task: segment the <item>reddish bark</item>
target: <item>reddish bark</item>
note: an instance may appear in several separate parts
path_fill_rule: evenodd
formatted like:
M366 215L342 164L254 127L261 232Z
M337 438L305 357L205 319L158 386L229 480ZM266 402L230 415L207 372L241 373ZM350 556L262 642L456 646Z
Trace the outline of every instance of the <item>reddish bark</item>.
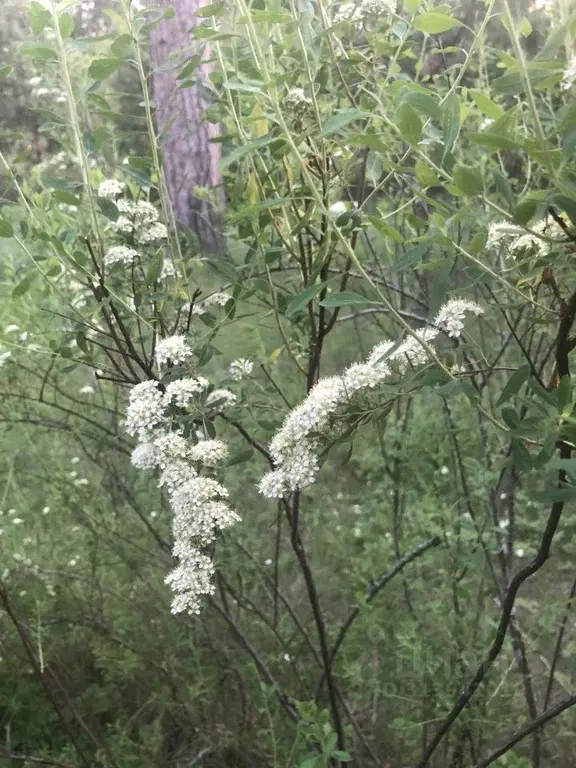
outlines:
M197 51L190 30L201 21L194 13L209 0L161 0L160 5L174 8L175 16L161 21L150 34L150 59L157 126L167 187L178 224L193 231L199 238L202 250L214 252L223 248L220 215L212 204L197 197L194 192L195 186L214 188L219 203L223 202L219 167L220 145L208 141L219 135L219 126L203 120L206 104L197 87L179 88L178 75L186 58ZM204 62L195 73L200 81L205 81L212 70L212 65ZM210 58L209 46L204 46L203 60Z

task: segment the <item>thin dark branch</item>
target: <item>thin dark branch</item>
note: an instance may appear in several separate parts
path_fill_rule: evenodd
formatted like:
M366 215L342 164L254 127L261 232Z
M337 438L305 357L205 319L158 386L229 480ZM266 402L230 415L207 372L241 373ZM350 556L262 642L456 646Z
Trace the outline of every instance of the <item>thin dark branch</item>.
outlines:
M576 694L545 711L545 712L535 720L529 723L517 732L500 747L496 749L474 766L474 768L486 768L497 760L535 730L540 728L545 724L556 717L569 708L576 705Z

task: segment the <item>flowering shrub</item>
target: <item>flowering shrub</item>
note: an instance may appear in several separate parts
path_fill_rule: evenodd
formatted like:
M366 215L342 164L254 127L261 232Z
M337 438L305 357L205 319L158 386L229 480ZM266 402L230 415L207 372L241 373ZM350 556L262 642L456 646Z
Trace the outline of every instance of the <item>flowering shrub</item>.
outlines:
M43 481L32 480L31 438L10 458L0 526L11 564L0 583L0 602L41 686L59 659L39 660L27 630L40 593L57 616L61 586L51 556L89 584L90 612L66 592L71 617L90 615L89 643L106 631L113 642L157 666L168 692L158 704L154 685L110 726L97 721L98 707L69 711L47 690L59 723L72 724L55 756L60 764L97 752L103 766L155 761L161 752L177 763L296 765L308 768L338 764L487 766L504 756L510 766L560 766L574 729L573 698L566 698L569 617L575 590L569 549L574 481L574 396L571 382L576 296L572 262L576 241L573 12L564 1L536 8L489 3L477 7L381 1L202 5L191 35L195 50L167 59L181 85L210 102L198 134L213 137L205 152L219 149L227 203L221 252L204 254L195 234L176 224L165 175L166 148L157 130L146 55L148 33L172 19L171 10L123 1L108 13L109 35L80 35L67 4L30 3L31 42L23 51L43 68L40 98L55 101L45 128L63 148L31 171L2 153L0 163L11 190L0 216L0 244L6 244L0 381L8 425L57 431L61 441L50 462L66 454L66 467L47 467L62 516L56 523ZM140 132L127 141L116 109L117 79L127 73L139 83ZM129 675L140 692L140 660L120 658L111 679ZM217 199L219 192L197 188L195 199ZM14 502L21 485L34 503ZM565 731L552 722L562 712Z

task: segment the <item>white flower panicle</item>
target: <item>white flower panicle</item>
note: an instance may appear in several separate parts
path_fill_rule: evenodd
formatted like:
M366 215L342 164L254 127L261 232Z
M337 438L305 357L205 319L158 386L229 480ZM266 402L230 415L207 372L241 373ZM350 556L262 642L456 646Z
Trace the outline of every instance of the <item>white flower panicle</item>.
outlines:
M227 302L231 300L231 295L225 292L215 292L201 301L195 303L192 310L192 315L200 315L204 314L208 311L210 306L218 306L222 307L226 305ZM189 304L183 308L185 313L187 314L189 308Z
M118 263L123 263L128 265L133 263L135 258L138 256L138 252L134 249L127 246L120 245L111 247L106 253L104 257L104 263L109 266Z
M167 365L167 364L178 365L186 361L192 354L192 350L188 344L184 335L175 335L158 341L155 352L155 359L158 366Z
M130 392L128 408L127 408L125 428L128 434L133 436L138 433L147 433L163 421L164 413L164 406L163 395L159 388L159 383L155 380L149 380L134 386Z
M133 466L139 469L146 470L154 469L157 464L157 451L153 442L149 441L143 441L136 446L132 452L131 457L131 462Z
M231 378L236 381L239 381L246 377L250 376L253 371L254 365L251 361L241 358L233 361L230 365L228 371Z
M483 308L473 302L462 299L454 299L447 302L440 310L431 325L417 330L398 345L393 342L382 342L375 346L366 361L349 366L342 375L322 379L313 387L305 400L288 414L281 428L272 439L269 448L274 467L258 484L258 490L264 496L270 498L281 498L292 492L310 485L314 482L319 470L318 452L323 438L333 437L338 433L334 417L339 408L348 402L358 392L372 389L395 372L402 373L411 368L424 365L430 360L429 345L443 332L456 339L464 328L463 322L466 312L477 316L483 314Z
M201 376L196 378L190 377L179 379L169 383L166 387L164 398L165 406L172 404L180 408L186 408L193 398L204 391L209 387L209 380Z
M351 22L362 22L372 16L390 15L396 13L396 0L359 0L359 2L345 2L340 5L334 17L334 24L345 20Z
M159 213L155 206L147 201L134 201L127 198L121 198L115 201L118 210L121 214L112 226L118 233L133 236L141 245L154 244L166 239L168 235L166 226L159 221Z
M199 549L214 541L218 532L226 529L240 520L239 515L225 503L229 492L214 478L202 474L221 463L228 457L228 446L218 439L201 439L195 444L186 438L179 427L176 414L171 416L168 406L186 407L192 398L202 394L209 386L209 381L203 377L187 377L168 383L163 391L158 381L145 381L131 389L125 424L130 435L139 434L140 440L131 455L132 464L139 469L158 469L160 473L158 485L167 492L173 516L174 555L180 562L164 580L173 590L172 613L199 613L202 598L213 593L214 566L210 558ZM161 365L169 361L182 361L191 353L183 336L163 339L158 346L160 354L156 361ZM235 396L227 390L216 390L214 403L235 400Z
M540 256L545 256L550 253L551 245L549 241L561 239L564 234L559 224L554 219L543 219L530 226L531 231L528 232L522 228L506 222L493 223L489 226L488 247L497 247L505 240L511 256L515 257L520 252L525 250L534 251Z
M213 594L215 590L213 583L214 571L214 566L210 558L192 546L185 547L181 546L174 546L173 555L179 559L179 565L171 571L164 581L170 586L175 595L172 602L171 613L176 614L185 612L191 614L200 614L201 598Z
M448 301L440 310L434 321L434 325L438 328L444 331L452 338L457 338L461 333L464 327L464 316L468 312L478 316L484 313L484 309L473 302L465 300L457 299Z
M222 441L214 439L202 440L190 449L190 458L194 461L200 462L208 466L216 466L226 459L228 455L228 446Z
M116 200L122 193L125 185L121 182L115 179L107 179L100 183L97 189L97 195L102 198Z
M222 411L235 406L237 401L236 395L227 389L215 389L208 395L205 405L214 412L218 413Z

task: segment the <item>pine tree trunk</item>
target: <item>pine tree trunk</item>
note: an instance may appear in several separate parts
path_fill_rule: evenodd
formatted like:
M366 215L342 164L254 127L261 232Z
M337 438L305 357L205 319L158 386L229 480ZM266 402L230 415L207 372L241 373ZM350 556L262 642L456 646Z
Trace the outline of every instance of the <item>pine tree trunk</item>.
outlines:
M219 126L202 120L206 106L197 87L179 88L178 74L185 59L194 53L190 29L202 20L194 14L208 0L162 0L158 5L175 8L173 18L163 19L150 33L150 57L157 128L159 135L166 183L177 222L197 235L203 252L213 252L224 250L220 211L224 201L218 164L220 157L220 145L208 142L219 134ZM196 186L211 188L217 201L217 206L199 198L194 191ZM195 74L199 81L205 80L212 69L211 64L202 64ZM202 59L210 59L210 50L205 46Z

